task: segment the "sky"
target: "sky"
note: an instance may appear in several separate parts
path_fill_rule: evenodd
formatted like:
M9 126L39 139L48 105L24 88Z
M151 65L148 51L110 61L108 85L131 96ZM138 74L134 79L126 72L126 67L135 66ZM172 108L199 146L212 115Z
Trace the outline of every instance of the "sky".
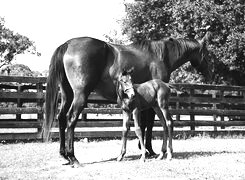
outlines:
M104 34L109 34L114 30L120 30L120 25L118 22L125 14L124 0L20 0L0 0L0 17L5 18L5 26L15 32L28 37L32 41L34 41L37 49L42 55L39 57L30 54L18 55L14 61L14 63L18 63L27 65L34 71L39 71L41 72L48 69L51 57L56 48L63 43L68 40L75 37L89 36L103 40L105 40Z

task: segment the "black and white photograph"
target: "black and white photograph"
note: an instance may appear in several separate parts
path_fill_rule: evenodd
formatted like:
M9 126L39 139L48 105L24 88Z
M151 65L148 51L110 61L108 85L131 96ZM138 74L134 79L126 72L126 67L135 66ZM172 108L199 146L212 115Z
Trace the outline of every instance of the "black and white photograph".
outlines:
M0 180L116 180L245 180L245 0L68 0L0 0Z

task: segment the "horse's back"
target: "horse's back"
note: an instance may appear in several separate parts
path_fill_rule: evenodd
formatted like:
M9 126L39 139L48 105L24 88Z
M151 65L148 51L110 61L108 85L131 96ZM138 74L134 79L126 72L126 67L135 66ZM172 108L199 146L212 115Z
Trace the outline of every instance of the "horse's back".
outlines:
M82 37L78 38L75 38L67 41L68 46L63 58L64 68L68 79L73 89L77 87L88 87L89 90L93 89L98 82L104 71L105 67L107 63L108 47L106 42L96 39L88 37Z
M94 38L88 37L77 37L79 38L74 38L69 40L66 42L68 45L67 53L72 55L74 54L78 55L79 54L89 54L93 53L94 54L101 53L101 52L97 50L102 50L107 47L107 43L103 41Z

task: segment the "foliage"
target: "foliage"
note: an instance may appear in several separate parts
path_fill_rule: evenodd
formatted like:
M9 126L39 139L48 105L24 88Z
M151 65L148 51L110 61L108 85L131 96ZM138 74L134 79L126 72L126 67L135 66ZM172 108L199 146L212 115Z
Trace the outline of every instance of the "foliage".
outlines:
M28 52L40 56L40 53L37 52L33 41L29 40L29 38L25 36L15 33L11 30L5 27L4 24L5 23L4 19L0 17L0 68L1 68L5 65L9 65L16 55L21 54L25 52Z
M112 30L108 33L110 34L104 34L104 36L107 42L115 44L129 44L128 38L124 35L122 35L120 31L115 29L113 30Z
M154 40L158 40L166 36L194 38L202 38L208 28L212 33L212 40L209 45L210 55L214 68L215 79L216 83L223 83L226 81L232 81L228 78L235 71L238 77L245 77L245 20L245 2L242 0L214 0L210 1L200 0L192 1L194 0L164 0L160 1L156 0L142 0L126 4L127 17L123 21L123 33L127 34L130 40L134 42L144 40L142 39ZM202 81L200 78L196 79L197 76L189 66L184 66L175 73L176 76L171 76L175 79L181 80L185 80L180 77L185 77L189 76L189 81ZM191 72L191 77L188 73ZM237 84L237 79L234 79Z
M7 66L1 70L0 75L4 75L17 76L24 76L35 77L42 76L42 74L38 72L31 71L31 70L28 66L21 64L13 64L15 65L11 65Z

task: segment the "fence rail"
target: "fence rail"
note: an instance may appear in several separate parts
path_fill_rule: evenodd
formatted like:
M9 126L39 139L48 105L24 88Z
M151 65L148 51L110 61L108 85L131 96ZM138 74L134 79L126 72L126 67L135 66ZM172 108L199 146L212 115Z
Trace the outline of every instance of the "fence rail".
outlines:
M175 130L186 130L194 132L198 132L200 127L212 127L212 132L231 130L226 127L240 127L245 126L245 87L237 86L198 85L196 84L175 84L175 86L183 90L183 94L172 93L170 99L170 111L175 120L174 123ZM11 139L41 139L41 135L44 117L44 102L46 83L46 77L24 77L0 76L0 140ZM79 121L76 130L76 137L120 137L122 121L121 116L121 109L115 107L116 105L102 97L94 93L89 96L89 101L88 108L85 108ZM154 131L153 135L158 136L162 131L156 128L161 126L157 119L154 125ZM57 129L57 121L54 125L52 136L58 138ZM98 103L113 106L113 108L96 108ZM130 132L130 136L134 136L134 132ZM102 115L108 115L103 120ZM190 127L187 129L182 127Z

